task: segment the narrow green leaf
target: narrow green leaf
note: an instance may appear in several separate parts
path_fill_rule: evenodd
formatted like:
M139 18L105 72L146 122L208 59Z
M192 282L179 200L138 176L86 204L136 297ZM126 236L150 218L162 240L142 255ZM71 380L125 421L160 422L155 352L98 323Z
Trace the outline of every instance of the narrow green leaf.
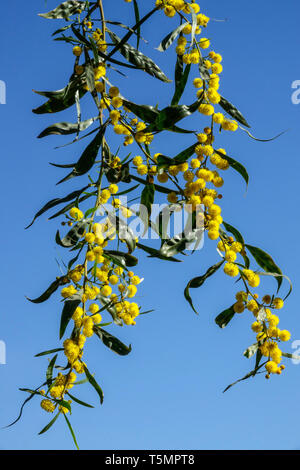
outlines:
M93 166L96 160L98 153L103 141L103 139L108 122L102 126L99 131L94 138L86 148L78 161L75 165L71 173L57 183L59 184L70 179L74 177L81 176L87 173Z
M223 97L221 97L221 101L219 103L222 108L232 117L242 124L249 128L251 127L246 120L239 110L231 103Z
M193 304L190 294L189 289L192 288L198 288L202 286L206 280L208 278L214 274L221 267L224 262L225 261L220 261L220 262L212 266L208 269L204 275L196 277L190 280L185 288L184 293L185 298L189 303L195 313L198 314L198 313Z
M79 190L74 191L68 195L62 198L57 198L50 201L41 208L35 215L32 221L25 229L28 229L34 223L36 219L42 215L44 213L59 204L73 200L76 200L81 194L83 192L90 186L88 185Z
M84 10L87 2L83 1L69 0L64 2L54 9L46 13L38 14L40 16L47 19L67 19L78 12L78 10Z
M66 236L61 239L60 236L59 231L57 231L56 236L56 243L61 246L65 248L69 248L74 247L83 236L84 235L87 224L88 223L84 220L76 223L72 228L67 234Z
M46 136L53 135L68 135L83 131L85 130L93 124L98 118L99 117L94 117L96 118L91 118L86 120L79 123L74 123L64 122L56 123L48 127L43 131L39 134L38 138L42 138Z
M261 249L257 247L246 244L245 246L249 251L252 255L257 263L265 272L270 273L275 273L280 276L276 276L276 280L278 284L278 290L280 289L282 282L282 277L283 275L281 270L276 264L270 255Z
M255 376L259 370L263 367L265 363L260 365L252 371L247 374L242 378L236 381L225 388L223 392L224 393L228 390L233 386L242 381L246 380L251 377Z
M157 48L158 51L163 52L165 51L171 46L182 30L187 24L186 22L176 28L165 37L161 42Z
M138 51L139 47L141 31L140 24L139 26L140 18L139 9L137 0L133 0L133 4L134 8L135 18L136 24L138 24L137 29L137 45L136 47Z
M245 357L250 358L257 353L259 345L257 342L253 344L246 349L243 354Z
M81 302L82 294L82 292L78 292L64 302L64 305L61 317L60 328L60 336L59 334L60 339L62 338L64 334L69 322L71 319L74 312Z
M75 445L77 449L78 451L79 449L79 447L77 442L76 437L70 422L65 413L63 413L63 415L65 419L71 434Z
M41 435L48 431L56 421L58 417L60 414L60 412L58 412L52 420L37 434L40 435Z
M103 391L95 379L90 373L86 366L84 364L84 368L86 376L89 382L94 388L98 394L100 398L100 402L102 405L104 397Z
M179 260L173 257L165 256L161 253L161 251L148 246L144 245L140 243L137 243L137 247L149 254L149 257L153 257L168 261L177 262L181 262L181 260Z
M66 109L75 104L76 97L76 93L78 90L80 98L84 96L86 92L84 88L85 80L84 74L81 76L76 78L72 78L68 85L64 88L56 91L40 91L32 90L36 93L49 98L47 102L32 111L36 114L53 113L62 111Z
M231 306L231 307L225 310L218 315L215 319L215 321L220 328L225 328L232 319L233 318L235 314L233 306Z
M226 155L216 150L215 151L216 153L224 159L228 161L229 165L234 169L242 176L248 186L249 181L249 177L248 173L246 169L241 163Z
M63 351L65 350L62 348L54 348L56 349L48 350L37 354L33 357L38 357L51 354L56 352Z
M179 102L181 98L186 87L186 86L189 76L191 68L191 64L187 64L184 69L182 58L181 56L177 56L177 61L175 67L175 90L174 95L171 102L171 105L178 105Z
M87 403L80 400L73 395L69 392L67 392L68 395L72 400L81 405L89 408L93 408L95 407Z
M49 299L52 294L57 290L59 286L66 284L65 279L66 279L65 276L61 276L63 277L58 278L52 283L51 284L46 291L37 298L35 299L31 299L27 297L26 296L27 300L28 300L33 303L41 303Z
M106 346L113 351L119 355L123 356L128 355L131 351L132 349L130 344L129 347L124 344L117 338L112 335L101 327L95 325L94 327L94 331L95 333L104 344Z
M56 361L58 354L56 354L51 360L48 366L46 373L46 381L49 388L52 383L53 377L53 369L56 362Z
M121 39L113 32L108 30L108 33L111 39L115 44L119 46L119 51L127 61L134 65L138 69L140 69L164 82L170 83L171 82L153 60L146 56L142 53L127 43L121 44Z

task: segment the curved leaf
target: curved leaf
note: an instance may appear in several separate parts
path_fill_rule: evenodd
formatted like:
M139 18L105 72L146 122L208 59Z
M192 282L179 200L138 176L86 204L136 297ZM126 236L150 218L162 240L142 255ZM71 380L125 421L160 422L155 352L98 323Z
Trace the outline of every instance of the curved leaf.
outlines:
M84 364L84 368L86 376L89 382L94 388L98 394L100 398L100 402L102 405L104 397L103 391L97 382L94 378L90 373L86 366Z
M189 303L195 313L198 314L198 313L193 304L190 294L189 289L192 288L198 288L202 286L206 280L208 278L214 274L222 265L224 262L223 260L218 263L212 266L208 269L204 275L196 277L190 280L187 285L184 291L184 294L185 298Z
M231 307L225 310L218 315L215 319L216 324L221 328L225 328L232 319L234 317L235 313L233 306L231 306Z
M188 106L186 105L179 105L169 106L160 111L157 116L154 122L148 126L145 130L145 132L149 132L166 130L172 128L174 124L186 117L194 113L199 107L203 99L203 94L196 102L195 102Z
M81 176L87 173L93 166L95 162L100 148L102 144L105 132L108 122L101 127L99 131L94 138L86 148L78 161L75 165L71 173L57 183L59 184L68 180L74 177Z
M248 186L249 180L249 176L247 171L245 167L240 163L227 155L226 155L222 153L217 150L214 150L215 152L216 153L224 159L228 161L229 165L234 169L242 176Z
M48 19L66 19L75 14L80 10L84 10L85 6L87 2L83 1L71 0L69 0L64 2L54 9L46 13L39 14L37 15Z
M75 104L76 98L76 92L79 91L79 98L83 97L87 91L83 88L84 82L84 74L80 78L73 78L66 87L60 90L47 92L45 91L39 91L33 90L37 93L50 99L47 102L37 108L33 109L34 114L54 113L62 111L66 109Z
M57 198L50 201L41 208L35 215L32 221L25 229L28 229L35 221L40 216L47 211L59 204L73 200L76 200L81 193L86 190L89 186L90 185L88 185L83 188L79 190L74 191L68 195L62 198Z
M161 42L157 48L158 51L163 52L167 50L173 43L187 23L183 23L183 24L179 26L174 30L167 35Z
M232 117L242 124L249 128L251 127L246 120L239 110L231 103L223 97L221 95L221 99L219 103L222 108Z
M58 417L60 414L60 412L58 412L52 420L38 433L40 435L48 431L56 421Z
M87 220L83 220L76 223L63 239L61 239L60 236L59 231L57 231L56 236L56 243L61 246L65 248L70 248L76 245L77 243L80 239L84 235L87 224Z
M72 316L77 308L81 302L82 296L82 291L80 291L75 294L67 300L64 303L64 305L61 317L60 328L60 332L59 336L61 340L64 334L70 320L71 320Z
M118 50L124 56L126 60L132 64L138 69L144 70L147 73L164 82L170 83L171 82L162 71L154 62L154 61L127 43L121 44L121 39L114 33L108 30L108 34L114 43L120 46Z
M249 251L252 255L257 263L265 272L270 273L275 273L280 276L276 276L276 278L278 285L278 290L280 289L282 282L282 277L283 275L281 270L276 264L270 255L261 249L257 247L246 244L245 246Z
M102 341L107 347L119 355L123 356L128 355L131 351L132 350L131 345L129 347L124 344L117 338L112 335L100 327L95 325L94 327L94 331L95 333Z
M185 89L187 83L191 68L191 64L187 64L184 69L182 57L177 55L177 59L175 67L175 90L174 95L171 102L171 105L177 105L179 102Z
M46 136L53 135L67 135L83 131L85 130L93 124L98 118L99 117L95 117L86 120L79 123L72 123L64 122L56 123L48 127L43 131L39 134L38 138L42 138Z
M27 297L27 301L28 300L33 303L41 303L49 299L52 294L57 290L59 286L66 284L68 282L68 278L65 277L67 276L63 276L58 278L52 283L51 284L46 291L37 298L35 299L31 299Z

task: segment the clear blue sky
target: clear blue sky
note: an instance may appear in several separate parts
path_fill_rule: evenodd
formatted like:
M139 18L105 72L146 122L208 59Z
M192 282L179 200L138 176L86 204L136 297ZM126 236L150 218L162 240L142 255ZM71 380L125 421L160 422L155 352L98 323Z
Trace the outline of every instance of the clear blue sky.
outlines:
M242 356L244 349L253 342L250 314L240 315L223 331L214 324L215 315L232 304L236 288L221 272L192 294L201 314L196 317L183 297L183 289L189 279L202 273L218 259L214 242L206 241L204 249L177 265L147 259L141 252L141 263L136 272L146 278L138 297L146 309L154 308L156 312L138 319L136 327L113 330L123 341L133 345L133 352L125 358L114 355L94 337L89 343L87 357L89 369L95 373L105 392L104 406L100 406L93 389L83 386L76 394L96 405L95 411L75 406L72 420L81 449L299 449L299 379L300 367L290 363L282 375L266 381L262 375L241 384L222 395L223 388L252 369L253 362ZM49 161L72 162L84 147L80 144L60 150L53 150L54 146L67 141L54 137L37 140L36 136L50 123L74 119L73 110L59 115L34 115L30 110L44 101L31 90L57 89L64 86L71 70L73 60L69 46L51 41L50 34L62 23L41 19L36 13L49 10L57 4L56 0L29 0L24 4L5 1L1 7L2 24L1 77L7 84L7 105L0 105L1 123L1 197L2 294L0 339L7 344L7 365L0 365L0 425L4 426L14 419L25 396L17 387L33 388L43 381L48 358L33 358L35 353L58 346L58 327L61 307L56 296L39 306L28 303L24 296L38 296L59 273L55 259L68 256L53 242L58 220L50 222L44 216L28 231L23 230L34 213L47 201L83 186L85 178L54 187L62 172L48 165ZM251 180L247 194L240 176L230 170L226 174L223 208L227 220L240 229L249 243L267 249L294 283L294 291L281 315L281 327L292 331L293 339L300 339L299 307L300 291L297 266L299 258L299 143L300 107L291 103L291 83L300 78L298 19L300 4L295 0L286 3L254 0L250 2L201 1L202 10L214 19L228 18L226 22L211 22L206 34L212 41L215 50L223 54L222 93L243 111L257 136L265 139L289 128L285 135L271 143L254 142L241 132L220 137L217 144L248 167ZM62 419L44 436L36 436L50 417L40 409L39 400L33 400L24 411L23 419L14 427L0 431L0 449L73 449L73 444ZM111 74L112 80L136 102L165 106L172 95L173 88L141 73L133 74L129 71L129 79L119 80L119 75ZM145 25L142 35L151 41L144 49L172 77L173 50L164 55L153 49L176 23L157 13L155 26ZM130 24L134 22L132 5L118 1L118 10L105 0L110 17ZM190 143L187 137L180 142L165 137L157 149L172 156ZM86 118L95 112L89 100L85 99ZM194 92L191 87L184 96L185 103L193 102ZM142 1L142 12L148 12L154 2ZM265 281L266 293L274 285L271 279ZM198 114L193 122L203 126L203 121ZM285 351L293 352L289 342ZM141 79L145 86L138 88Z

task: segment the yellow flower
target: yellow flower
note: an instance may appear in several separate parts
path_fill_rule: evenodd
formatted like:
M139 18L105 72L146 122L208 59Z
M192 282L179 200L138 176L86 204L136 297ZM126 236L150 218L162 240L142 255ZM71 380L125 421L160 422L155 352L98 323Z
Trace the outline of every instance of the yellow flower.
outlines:
M82 53L82 48L79 46L75 46L73 49L73 54L77 57L79 57Z
M69 213L70 217L78 221L79 220L81 220L84 216L84 215L81 210L80 210L76 207L74 207L70 209Z
M51 401L47 399L43 399L45 400L42 400L40 405L45 411L50 412L52 413L55 409L56 405Z

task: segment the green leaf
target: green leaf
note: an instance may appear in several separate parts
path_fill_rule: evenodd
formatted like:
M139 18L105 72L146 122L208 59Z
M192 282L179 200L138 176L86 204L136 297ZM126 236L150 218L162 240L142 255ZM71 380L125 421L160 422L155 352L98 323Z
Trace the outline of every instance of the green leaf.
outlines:
M66 213L68 211L73 207L74 207L74 202L71 202L71 203L65 206L59 211L54 214L50 217L49 216L49 220L51 220L61 215ZM96 191L86 194L77 200L78 204L84 201L92 196L94 196L98 193Z
M62 348L54 348L56 349L48 350L37 354L33 357L38 357L51 354L57 352L64 351L64 349Z
M48 366L46 373L46 381L49 388L52 383L53 377L53 369L56 362L56 361L58 354L56 354L51 360Z
M178 105L179 102L182 96L186 86L190 72L191 68L191 64L187 64L184 69L183 61L181 56L177 56L177 59L175 67L175 90L174 95L171 102L171 105Z
M82 294L82 292L78 292L65 301L61 317L60 328L60 336L59 334L60 339L62 338L64 334L70 320L71 320L72 316L77 308L81 302Z
M156 225L158 229L158 233L162 241L167 239L167 232L170 218L173 212L176 212L177 208L181 210L181 205L179 204L174 204L170 204L165 206L159 213L156 219Z
M239 231L236 228L229 224L223 221L223 224L226 230L232 234L234 235L236 241L242 244L244 248L245 244L243 237ZM246 254L242 254L242 255L244 259L246 268L248 269L250 265L250 262L248 257Z
M98 394L100 398L100 402L102 405L104 397L103 391L95 379L90 373L86 366L84 364L84 368L86 376L89 382L94 388Z
M205 64L204 60L201 57L199 62L198 67L200 75L200 77L204 80L210 80L210 73Z
M222 108L232 117L242 124L249 128L251 127L246 120L239 110L231 103L223 97L221 95L221 99L219 103Z
M63 239L61 239L60 236L59 231L57 231L56 236L56 243L61 246L65 248L70 248L76 245L79 240L83 237L87 224L87 222L83 220L76 223Z
M112 301L106 297L105 298L102 294L98 294L97 297L97 298L101 303L113 319L114 323L120 326L122 326L122 321L118 315L116 308Z
M125 107L135 114L137 117L146 122L150 123L154 122L159 112L155 107L148 105L139 105L130 101L123 99L123 103Z
M142 24L150 18L153 14L159 10L159 7L156 6L141 19L131 28L127 28L129 29L129 31L114 48L110 52L108 56L109 59L120 49L122 45L126 43L130 38L135 31L139 29Z
M37 298L35 299L31 299L27 297L26 296L27 300L28 300L33 303L41 303L49 299L52 294L57 290L59 286L66 284L65 280L66 278L67 277L63 276L59 278L58 278L52 283L51 284L46 291Z
M60 412L58 412L52 420L37 434L40 435L48 431L56 421L58 417L60 414Z
M245 246L249 251L252 255L257 263L265 272L270 273L275 273L280 276L276 276L276 278L275 278L278 284L278 292L280 288L282 283L282 277L283 275L281 270L276 264L270 255L261 249L257 247L246 244Z
M30 395L30 396L26 398L22 405L18 416L13 422L6 426L4 427L6 428L10 427L17 423L21 418L22 416L23 410L26 404L35 396L40 394L38 391L39 387L35 390L25 389L20 389L21 391L25 391L31 394ZM46 382L41 385L46 385Z
M173 165L178 165L187 161L195 152L195 148L198 144L193 144L193 145L187 148L181 152L173 158L170 158L163 155L159 155L157 159L158 169L158 170L162 168L168 168Z
M106 258L106 256L114 262L119 261L115 264L120 264L118 265L124 268L125 267L133 267L137 265L138 263L138 259L132 255L128 253L126 253L116 250L104 250L104 254Z
M101 339L105 346L106 346L113 351L119 355L123 356L128 355L131 351L132 350L131 345L129 347L122 343L119 339L115 337L105 330L99 326L94 325L94 331L97 336Z
M58 34L59 34L71 28L71 25L66 25L68 26L65 26L61 28L60 28L53 33L52 32L52 37L57 35Z
M208 278L214 274L222 265L225 261L220 261L220 262L212 266L208 269L204 275L197 277L194 278L189 281L184 291L184 294L185 298L189 303L195 313L198 314L198 313L193 304L190 294L189 289L192 288L198 288L202 286L206 280Z
M69 0L65 2L64 2L54 9L46 13L40 14L37 15L47 19L66 19L75 14L80 10L84 10L87 2L83 1Z
M145 130L145 132L149 132L167 130L173 127L175 123L192 114L198 109L203 99L203 94L197 101L188 106L186 105L179 105L169 106L160 111L155 120L154 123L149 125Z
M90 186L88 185L79 190L74 191L68 195L62 198L57 198L50 201L41 208L35 215L32 221L25 229L27 229L31 226L32 226L36 219L42 215L44 213L59 204L73 200L76 200L81 194L83 192Z
M225 310L218 315L215 319L216 324L221 328L225 328L232 319L233 318L235 314L233 306L231 306L231 307Z
M169 194L170 192L174 192L174 189L167 188L163 186L155 184L154 183L155 190L161 193L165 194ZM131 175L131 178L136 181L144 185L146 185L148 184L147 181L141 178L134 175ZM175 192L177 192L176 190Z
M239 231L234 227L228 223L224 221L222 222L226 230L232 234L233 234L237 242L241 243L244 247L245 243L243 237Z
M282 356L288 358L293 359L299 361L300 361L300 356L295 354L287 353L282 352Z
M265 363L263 364L262 364L257 367L252 371L247 374L242 378L236 381L225 388L223 392L224 393L233 386L238 383L256 375L259 370L263 367Z
M101 127L99 131L94 138L86 148L78 161L75 165L71 173L57 183L59 184L70 179L74 177L81 176L87 173L93 166L95 162L100 148L102 144L106 128L108 123L106 123Z
M141 30L139 23L140 21L140 17L138 4L137 0L133 0L134 11L135 15L135 20L137 25L137 49L139 49L140 38Z
M163 52L167 50L173 43L187 23L185 22L167 35L161 42L157 48L158 51Z
M144 70L147 73L164 82L170 83L171 82L162 71L154 62L154 61L127 43L121 44L121 39L114 33L108 30L108 33L112 41L116 44L120 46L119 51L127 61L134 65L138 69Z
M283 131L277 135L271 138L267 139L261 139L257 138L250 133L247 129L245 129L241 126L240 125L240 129L247 133L249 137L256 141L261 142L269 142L274 140L278 138L282 135L287 132L287 130Z
M63 413L63 415L65 419L71 434L75 445L77 449L78 451L79 449L79 447L77 442L76 437L70 422L65 413Z
M67 392L68 396L77 403L83 406L90 408L94 408L95 407L87 403L80 400L74 396L69 392Z
M248 358L250 358L257 353L259 345L257 342L247 348L244 352L243 355Z
M114 213L108 213L108 218L112 224L115 228L119 236L120 240L124 241L126 244L128 248L129 253L133 252L136 246L136 237L134 233L130 227L129 228L128 224L121 219Z
M224 159L228 161L229 165L234 169L242 176L248 186L249 180L249 176L247 171L245 167L240 163L227 155L224 154L216 150L215 151L216 153Z
M163 260L175 262L181 262L181 260L179 260L170 256L164 256L161 252L161 251L148 246L144 245L140 243L137 243L137 247L141 249L150 255L149 257L155 257Z
M154 184L148 183L144 188L141 194L141 200L140 204L144 207L140 207L139 215L144 224L145 229L144 227L145 232L146 232L150 224L151 213L152 211L152 206L154 202L155 188ZM143 209L145 208L146 210Z
M282 278L286 279L289 283L289 290L287 294L283 299L284 300L286 300L292 292L293 286L291 281L289 277L283 274L279 274L272 272L274 273L265 272L261 272L257 271L258 276L259 275L263 275L275 277L275 279L278 278Z
M197 16L195 12L192 8L190 8L192 17L192 22L191 39L191 47L193 46L195 39L195 34L197 26Z
M34 90L34 92L43 96L44 96L50 99L45 103L32 111L36 114L53 113L62 111L66 109L75 104L76 98L76 92L79 91L79 97L81 98L85 95L86 91L83 87L84 83L85 83L84 74L81 76L76 78L72 78L68 85L64 88L60 90L47 92L48 91L38 91Z
M190 244L193 243L202 238L203 234L203 227L195 227L193 223L194 216L191 214L188 219L186 226L183 232L174 236L174 237L166 239L162 244L160 251L163 256L168 258L182 252L189 247Z
M94 117L86 120L79 123L74 123L64 122L56 123L48 127L43 131L39 134L38 138L42 138L46 136L53 135L67 135L83 131L90 127L97 119L98 121L98 117Z

